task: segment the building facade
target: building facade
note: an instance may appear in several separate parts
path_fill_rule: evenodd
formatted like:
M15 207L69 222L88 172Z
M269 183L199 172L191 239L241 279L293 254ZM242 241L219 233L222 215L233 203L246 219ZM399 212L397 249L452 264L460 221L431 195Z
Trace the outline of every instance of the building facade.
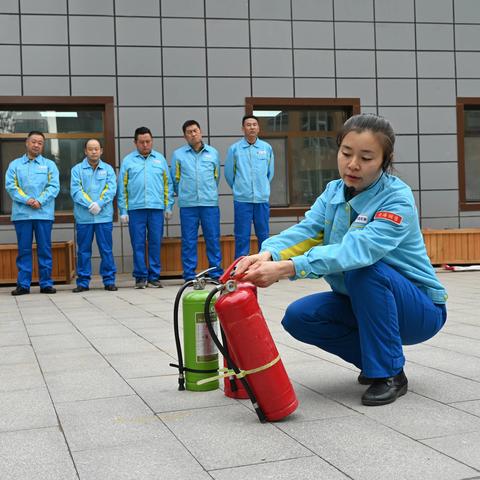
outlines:
M336 178L334 133L345 117L358 111L381 114L391 121L397 134L395 172L413 188L423 228L455 228L480 227L480 13L479 0L137 0L1 0L0 5L0 157L1 170L0 243L16 242L14 230L8 219L9 206L2 183L6 167L19 149L28 128L38 126L48 133L48 153L58 162L64 185L58 209L64 216L54 227L54 240L74 239L67 187L70 167L82 159L82 141L92 135L102 139L107 146L106 159L118 169L122 157L134 149L132 134L137 126L147 125L154 134L154 148L163 153L169 162L172 152L184 142L180 125L187 119L199 120L206 142L219 149L223 161L228 146L241 136L241 118L247 110L259 114L264 136L276 146L277 171L273 188L271 232L277 232L297 221L328 180ZM131 271L131 250L127 227L114 223L114 252L120 271ZM222 235L233 234L233 200L222 173L220 202ZM180 237L178 207L165 228L165 237ZM93 97L104 97L99 106Z

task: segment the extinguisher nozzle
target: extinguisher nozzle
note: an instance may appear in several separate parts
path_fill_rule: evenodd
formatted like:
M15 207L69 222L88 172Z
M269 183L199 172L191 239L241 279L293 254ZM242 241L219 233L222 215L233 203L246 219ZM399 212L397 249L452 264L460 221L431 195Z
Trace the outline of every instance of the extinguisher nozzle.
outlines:
M185 381L183 377L181 378L179 378L178 381L179 386L178 389L180 391L184 391L185 389Z

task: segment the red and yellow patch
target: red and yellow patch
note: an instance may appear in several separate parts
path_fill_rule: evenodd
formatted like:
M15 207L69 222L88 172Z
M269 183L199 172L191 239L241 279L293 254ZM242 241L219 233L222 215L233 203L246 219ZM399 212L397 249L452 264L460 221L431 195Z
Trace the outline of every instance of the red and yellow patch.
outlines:
M403 217L394 213L386 211L379 211L375 213L374 219L380 219L387 220L399 225L402 223Z

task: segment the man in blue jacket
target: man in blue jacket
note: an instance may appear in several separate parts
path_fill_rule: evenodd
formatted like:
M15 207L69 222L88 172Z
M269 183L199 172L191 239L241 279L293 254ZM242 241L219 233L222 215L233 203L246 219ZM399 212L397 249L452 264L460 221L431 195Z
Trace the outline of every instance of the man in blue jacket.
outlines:
M251 226L253 221L259 251L263 242L269 235L269 212L270 183L274 174L274 157L272 147L266 142L258 139L259 129L258 118L252 115L245 115L242 120L242 129L244 133L244 138L230 146L225 163L225 179L233 191L234 205L235 258L249 254L250 248L250 238Z
M51 234L54 217L55 199L59 192L59 170L54 162L42 156L45 140L44 133L33 131L28 134L26 142L26 154L12 161L7 169L5 182L7 191L13 201L11 219L15 227L18 246L18 254L16 262L18 271L17 286L11 293L16 296L30 293L30 287L32 275L32 245L34 232L37 246L40 292L47 294L56 293L51 276L52 268Z
M167 163L163 155L153 149L153 139L150 129L144 127L140 127L135 130L134 139L136 150L127 155L122 161L118 181L118 204L122 223L128 223L133 253L135 288L144 289L148 285L155 288L161 288L160 277L161 268L160 257L161 242L163 234L164 215L166 219L171 218L173 203L173 187ZM147 239L148 241L148 269L146 263L145 252Z
M88 291L91 278L91 266L92 246L94 235L96 239L101 258L100 268L105 290L110 291L116 291L115 280L116 268L112 251L113 211L113 202L116 192L116 176L112 167L100 159L103 152L100 142L96 139L89 139L85 144L85 159L71 169L71 180L70 191L74 204L74 212L77 242L77 287L73 289L74 293Z
M194 120L188 120L183 124L182 128L187 144L174 151L171 163L171 174L180 209L180 214L182 241L182 253L183 275L185 282L195 277L197 262L198 231L200 223L205 240L206 250L209 266L216 268L209 273L211 277L217 279L223 272L221 268L220 231L220 214L218 204L218 185L220 177L220 162L217 150L203 142L201 129L199 123Z

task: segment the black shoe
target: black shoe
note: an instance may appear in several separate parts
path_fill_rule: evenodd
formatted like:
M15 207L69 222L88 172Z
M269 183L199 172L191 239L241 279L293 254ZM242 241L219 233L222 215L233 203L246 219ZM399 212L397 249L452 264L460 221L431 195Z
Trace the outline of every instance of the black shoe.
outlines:
M363 372L360 372L357 379L359 384L364 385L371 385L375 379L367 377L363 375Z
M142 279L137 279L135 283L135 289L145 289L147 287L147 283L146 280Z
M160 280L156 279L158 280L148 280L148 286L155 288L163 288L163 286L160 281Z
M30 290L26 288L19 286L18 286L14 289L16 290L11 291L11 295L16 296L28 294L30 293Z
M119 289L113 284L109 284L111 285L106 285L104 286L104 290L109 291L116 291Z
M55 288L51 286L47 286L47 287L40 288L40 293L45 294L54 294L56 293L56 289Z
M408 381L403 370L393 377L373 379L373 383L371 385L365 392L362 397L362 404L369 406L375 406L388 404L394 402L398 397L407 393L408 385Z
M89 287L78 286L71 291L74 293L80 293L85 291L89 291Z

